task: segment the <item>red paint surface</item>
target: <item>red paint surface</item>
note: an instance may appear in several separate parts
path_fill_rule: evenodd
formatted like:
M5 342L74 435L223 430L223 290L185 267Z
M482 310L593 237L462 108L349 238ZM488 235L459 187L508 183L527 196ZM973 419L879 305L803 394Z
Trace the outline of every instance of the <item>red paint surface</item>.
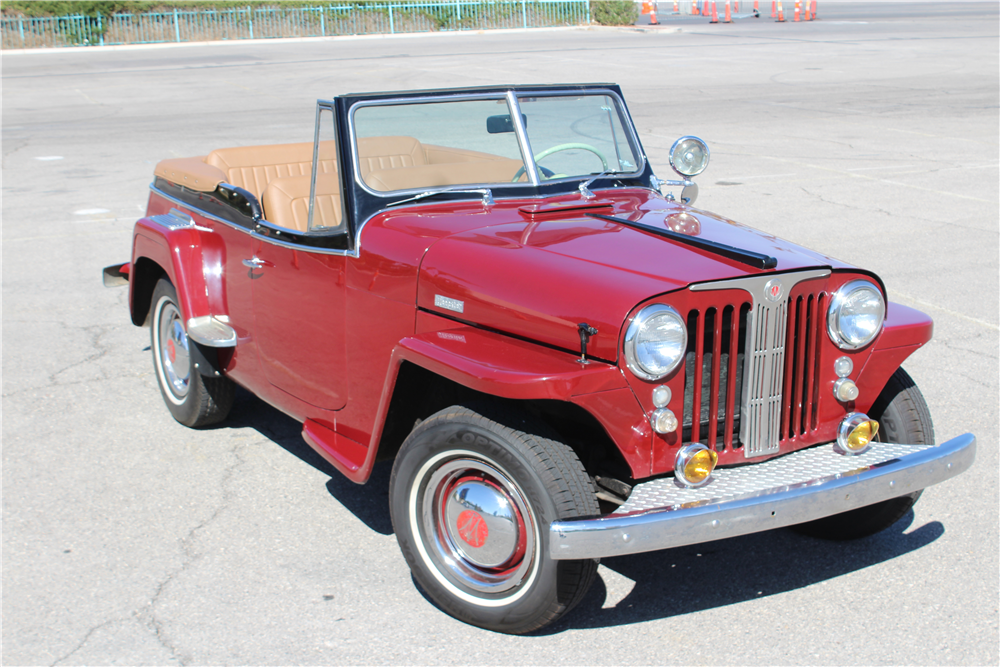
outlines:
M406 360L480 392L515 399L549 399L573 402L592 414L619 448L636 479L670 470L680 442L677 434L653 435L648 423L653 386L665 383L673 392L672 409L683 396L683 369L657 383L642 382L618 365L624 330L640 307L654 300L685 310L704 302L705 294L687 291L688 284L755 274L746 265L586 214L590 209L777 257L777 273L821 266L835 270L823 288L829 293L860 274L838 261L696 209L686 208L644 190L598 191L599 202L585 204L577 194L538 200L501 201L487 209L478 201L425 204L389 210L367 222L361 234L358 258L327 255L280 247L188 210L201 228L169 231L145 218L136 224L132 266L141 258L158 264L177 288L182 316L225 315L238 335L237 348L223 356L227 374L249 390L305 424L303 434L309 444L353 481L364 482L371 472L400 364ZM930 337L931 324L921 312L891 303L885 329L875 344L859 351L841 352L825 336L816 342L819 426L783 445L782 452L832 439L839 419L850 409L867 409L899 362ZM833 360L845 354L855 360L854 378L862 392L856 405L841 405L832 396ZM587 347L590 364L580 364L578 325L583 321L599 330ZM435 306L436 294L464 302L461 314ZM152 195L148 215L166 213L177 204ZM241 262L258 254L266 267L250 272ZM742 462L742 453L723 452L719 465Z

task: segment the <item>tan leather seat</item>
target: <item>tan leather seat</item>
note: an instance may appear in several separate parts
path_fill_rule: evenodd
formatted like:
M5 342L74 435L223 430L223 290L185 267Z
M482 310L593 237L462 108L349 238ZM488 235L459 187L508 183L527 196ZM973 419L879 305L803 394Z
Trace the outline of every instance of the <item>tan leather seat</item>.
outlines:
M371 171L404 168L425 165L427 161L423 147L417 139L407 136L385 136L382 137L358 138L357 145L362 179L367 180L367 176Z
M216 149L207 155L204 162L221 170L226 174L228 183L247 190L260 198L268 183L274 179L292 176L308 176L311 171L313 152L313 143L297 143ZM334 172L337 166L334 159L320 159L320 173Z
M308 217L311 180L309 175L275 178L268 185L262 197L262 203L265 219L272 224L302 232L308 232ZM335 173L321 174L317 182L316 207L313 224L315 230L319 228L330 229L340 227L342 223L342 216L339 181Z
M509 183L523 163L519 160L499 159L482 162L469 162L425 165L402 169L391 169L372 171L365 180L368 185L377 191L388 191L472 184Z

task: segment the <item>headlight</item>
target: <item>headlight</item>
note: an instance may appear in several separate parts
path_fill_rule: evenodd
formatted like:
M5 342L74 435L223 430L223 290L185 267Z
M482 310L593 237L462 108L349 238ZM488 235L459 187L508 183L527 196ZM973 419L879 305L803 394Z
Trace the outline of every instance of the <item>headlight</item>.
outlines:
M653 304L642 309L631 322L626 332L624 344L624 352L628 368L637 376L643 379L652 381L659 380L677 368L684 356L687 344L687 333L684 320L673 307L661 304Z
M885 315L885 303L881 293L876 286L866 280L856 280L847 283L839 289L832 299L828 313L828 330L831 340L841 349L858 349L870 343L881 331Z

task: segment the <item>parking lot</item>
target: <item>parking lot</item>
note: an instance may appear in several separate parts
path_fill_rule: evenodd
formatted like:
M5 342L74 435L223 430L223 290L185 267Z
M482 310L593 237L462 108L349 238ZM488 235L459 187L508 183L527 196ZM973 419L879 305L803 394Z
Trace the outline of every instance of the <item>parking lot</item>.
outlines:
M964 664L998 664L998 407L1000 403L1000 173L1000 41L997 3L820 3L820 21L778 24L766 17L716 25L684 19L653 29L576 29L5 52L2 61L3 664ZM667 150L679 135L700 135L713 151L697 206L877 272L893 300L923 310L935 319L935 338L903 365L927 397L939 443L968 431L979 437L978 459L969 473L926 491L912 513L883 534L853 543L827 543L784 530L602 562L597 583L577 609L554 626L527 638L498 635L462 624L437 609L415 586L393 536L386 502L390 465L380 464L367 486L356 486L336 473L303 443L299 424L243 392L224 425L196 432L177 424L162 404L149 354L149 331L129 323L127 289L104 289L100 269L129 259L132 223L143 214L154 165L163 158L201 155L220 147L312 140L315 100L358 91L607 80L621 85L644 147L660 178L670 178Z

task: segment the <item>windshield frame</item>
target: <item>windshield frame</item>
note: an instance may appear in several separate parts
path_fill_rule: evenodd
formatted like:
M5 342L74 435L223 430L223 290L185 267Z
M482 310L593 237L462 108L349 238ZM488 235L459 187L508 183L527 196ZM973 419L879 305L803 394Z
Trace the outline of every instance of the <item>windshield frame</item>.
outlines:
M372 95L344 96L347 133L353 185L383 204L378 208L423 194L440 192L457 195L461 198L472 198L477 196L474 189L491 189L495 198L532 198L574 192L580 183L589 180L648 180L648 162L619 89L614 84L592 84L563 86L533 86L413 92ZM476 100L506 100L528 181L506 183L488 182L410 188L385 191L376 190L362 180L355 114L360 109L375 106L394 106ZM547 180L540 178L539 169L531 149L529 136L521 115L520 98L563 97L579 97L584 95L605 96L613 100L616 115L625 133L625 140L637 159L636 169L629 172L615 172L596 176L592 173Z

